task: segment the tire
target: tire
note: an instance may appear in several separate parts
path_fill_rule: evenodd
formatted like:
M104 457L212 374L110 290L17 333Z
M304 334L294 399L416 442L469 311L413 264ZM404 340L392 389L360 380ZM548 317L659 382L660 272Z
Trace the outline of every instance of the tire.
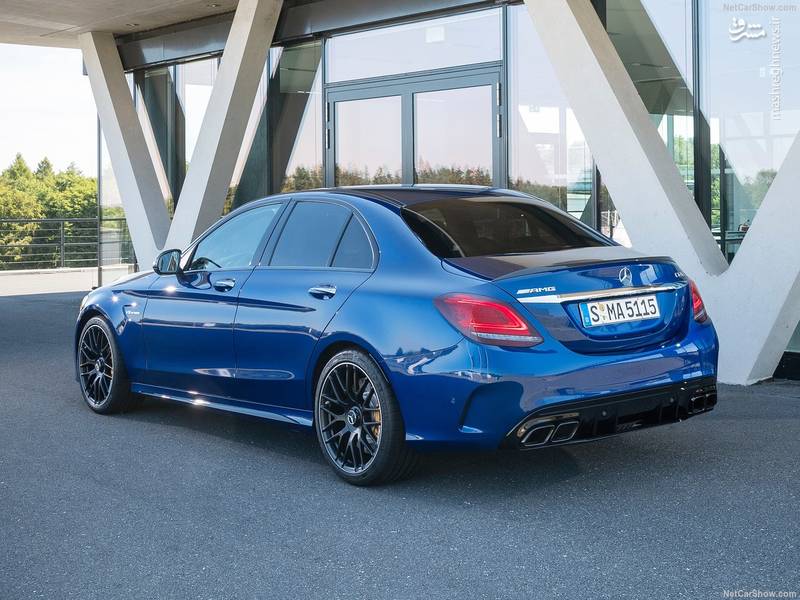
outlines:
M129 410L136 404L136 398L130 391L130 384L122 357L113 330L106 320L101 317L93 317L85 323L80 335L76 352L76 363L80 387L84 400L95 413L110 414Z
M417 455L407 446L403 420L399 405L388 382L373 360L364 352L354 349L340 352L332 357L323 368L316 385L314 401L314 419L317 436L323 455L339 477L352 484L362 486L376 485L398 480L410 475L417 463Z

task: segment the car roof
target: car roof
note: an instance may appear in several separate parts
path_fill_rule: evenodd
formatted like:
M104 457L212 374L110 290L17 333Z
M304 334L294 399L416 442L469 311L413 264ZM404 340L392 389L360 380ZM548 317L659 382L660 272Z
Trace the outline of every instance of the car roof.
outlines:
M516 191L477 185L467 185L415 184L413 185L374 185L327 188L319 191L353 196L389 204L398 207L410 206L419 203L454 198L466 199L470 198L492 196L514 196L529 197Z

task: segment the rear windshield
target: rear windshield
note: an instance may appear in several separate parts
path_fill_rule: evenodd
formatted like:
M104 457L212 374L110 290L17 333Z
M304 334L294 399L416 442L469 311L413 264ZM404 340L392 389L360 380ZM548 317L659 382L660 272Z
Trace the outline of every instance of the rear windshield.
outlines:
M613 244L579 221L563 213L523 199L507 197L493 197L476 199L451 198L410 205L403 209L403 215L407 224L433 254L441 258L449 258L545 252L608 245Z

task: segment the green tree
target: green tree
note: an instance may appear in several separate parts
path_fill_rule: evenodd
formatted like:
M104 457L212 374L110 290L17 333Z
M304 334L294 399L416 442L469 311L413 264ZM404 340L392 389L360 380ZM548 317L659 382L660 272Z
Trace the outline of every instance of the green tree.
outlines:
M56 172L50 160L45 157L38 164L36 170L32 171L21 155L17 154L14 160L0 175L3 196L0 207L0 268L8 268L23 264L28 268L51 267L60 264L61 225L57 223L36 224L32 223L2 223L2 219L79 218L97 218L97 187L95 179L84 175L72 164L65 171ZM67 222L64 226L64 238L67 244L67 264L73 266L93 264L97 249L97 228L94 222Z
M13 182L25 183L32 179L33 174L26 162L20 153L17 153L14 160L9 167L2 172L2 176L6 181Z
M24 268L37 265L29 265L26 260L29 246L33 240L39 227L38 223L24 223L7 221L0 223L0 270L12 268ZM36 198L33 194L25 190L17 189L10 185L3 174L0 178L0 218L9 220L24 219L40 219L43 215L43 211Z
M49 180L50 178L55 176L55 171L53 166L50 160L45 156L38 164L35 173L36 178L42 180Z

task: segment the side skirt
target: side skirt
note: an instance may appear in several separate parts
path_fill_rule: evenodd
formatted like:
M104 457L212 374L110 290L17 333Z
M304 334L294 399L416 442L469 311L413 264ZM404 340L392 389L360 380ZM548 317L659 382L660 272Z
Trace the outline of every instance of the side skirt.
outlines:
M265 404L261 404L204 394L190 393L180 390L136 383L131 383L132 392L152 397L229 412L237 413L307 427L311 427L313 423L313 412Z

